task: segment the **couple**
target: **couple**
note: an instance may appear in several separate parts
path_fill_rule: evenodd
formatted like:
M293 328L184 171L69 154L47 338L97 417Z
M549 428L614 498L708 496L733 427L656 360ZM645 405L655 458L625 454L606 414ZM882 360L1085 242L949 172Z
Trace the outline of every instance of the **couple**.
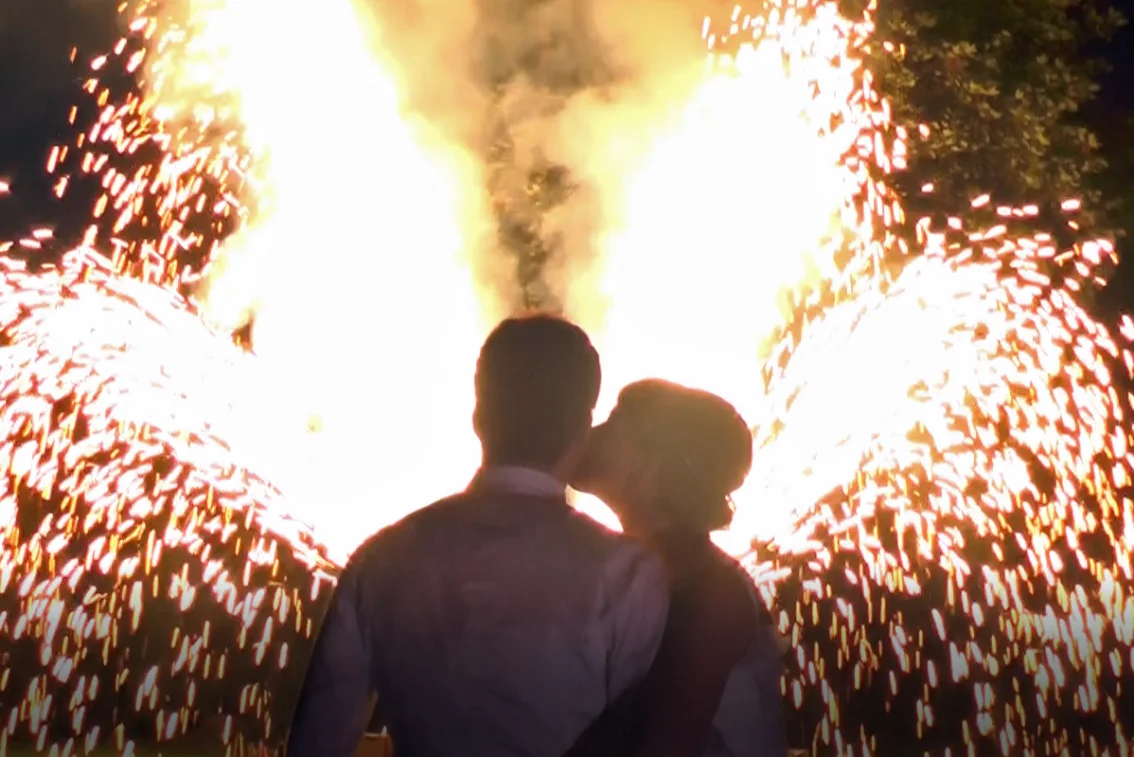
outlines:
M713 547L708 535L731 522L731 493L741 485L753 461L750 429L730 405L714 395L651 379L624 388L608 421L591 429L601 376L599 357L583 330L557 317L537 316L505 320L487 338L476 365L474 426L483 448L483 464L467 491L435 503L378 532L356 551L340 577L305 680L287 749L288 757L352 757L365 732L375 695L399 757L549 757L599 755L666 757L785 755L779 639L743 568ZM568 506L567 484L601 497L621 519L625 534L613 533Z

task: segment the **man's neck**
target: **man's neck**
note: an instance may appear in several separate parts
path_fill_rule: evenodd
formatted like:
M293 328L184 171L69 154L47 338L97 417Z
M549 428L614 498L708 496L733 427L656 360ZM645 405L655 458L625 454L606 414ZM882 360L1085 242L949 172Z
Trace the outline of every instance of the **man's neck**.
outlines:
M566 487L562 481L546 471L523 465L509 464L483 465L474 481L475 486L486 487L491 489L559 498L564 496Z
M512 460L482 456L481 471L503 468L513 468L534 471L551 476L560 481L566 481L567 477L560 464L550 465L542 464L526 461Z

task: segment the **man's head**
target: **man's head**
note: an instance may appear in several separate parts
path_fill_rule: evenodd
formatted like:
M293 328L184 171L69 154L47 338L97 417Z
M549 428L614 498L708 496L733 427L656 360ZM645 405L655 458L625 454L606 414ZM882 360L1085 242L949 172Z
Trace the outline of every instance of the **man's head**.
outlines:
M578 327L560 318L547 315L508 318L497 326L484 342L477 364L475 381L476 399L474 426L482 445L485 465L522 465L568 475L590 429L601 383L601 370L598 354L585 333Z

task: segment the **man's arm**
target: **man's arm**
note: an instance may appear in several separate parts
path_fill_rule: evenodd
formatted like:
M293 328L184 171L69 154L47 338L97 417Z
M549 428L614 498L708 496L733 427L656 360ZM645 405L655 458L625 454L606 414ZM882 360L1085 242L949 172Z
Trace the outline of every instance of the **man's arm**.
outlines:
M635 757L697 757L701 754L731 671L757 636L757 618L751 598L741 578L725 571L711 571L705 580L674 596L661 648L644 684L640 725L631 754Z
M661 644L669 608L669 587L667 575L660 558L644 548L628 546L619 551L608 566L606 574L607 599L613 630L612 644L608 659L607 693L608 703L612 703L631 687L643 680Z
M359 611L359 566L352 560L342 573L334 590L330 608L323 622L307 672L289 734L286 753L287 757L353 757L364 734L373 706L374 687L372 683L369 645Z

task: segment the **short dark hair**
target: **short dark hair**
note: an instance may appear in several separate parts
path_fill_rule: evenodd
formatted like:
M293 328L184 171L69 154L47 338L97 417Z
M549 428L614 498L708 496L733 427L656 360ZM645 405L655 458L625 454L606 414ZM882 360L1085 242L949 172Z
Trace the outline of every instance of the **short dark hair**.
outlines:
M486 339L478 358L475 378L477 430L481 440L486 463L550 467L556 464L590 428L601 384L601 368L598 354L585 332L577 326L557 316L540 314L509 318L500 323Z

